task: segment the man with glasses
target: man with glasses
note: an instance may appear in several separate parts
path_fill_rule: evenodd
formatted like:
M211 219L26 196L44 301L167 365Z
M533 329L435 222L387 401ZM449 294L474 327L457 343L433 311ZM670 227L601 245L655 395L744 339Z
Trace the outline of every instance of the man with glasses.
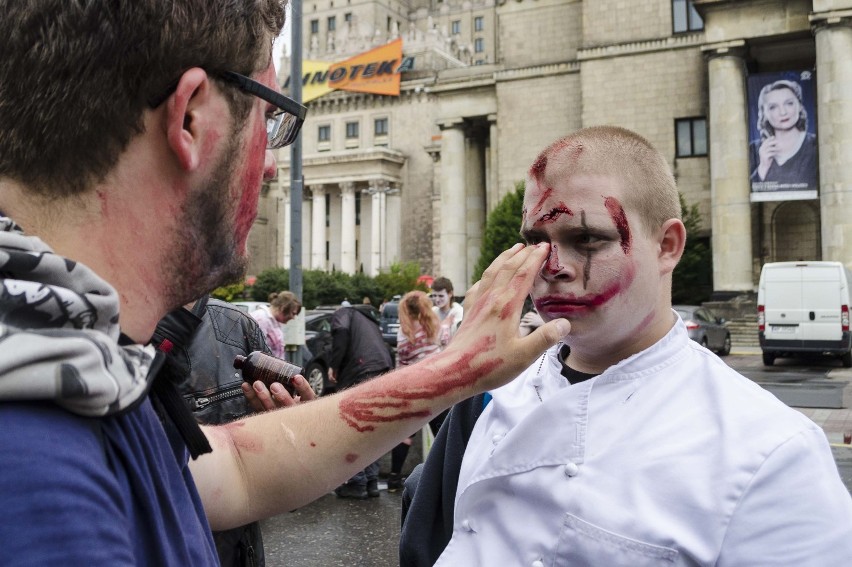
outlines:
M521 340L516 332L524 297L547 252L546 246L515 247L498 258L471 295L471 324L425 366L415 365L326 398L216 426L198 426L168 381L154 380L169 342L149 343L158 321L170 311L244 275L247 240L262 183L276 173L272 151L296 138L305 110L278 93L270 49L285 20L282 0L88 0L0 0L0 212L0 501L9 520L0 526L0 564L123 565L219 565L211 534L302 506L332 489L390 449L440 411L468 396L502 385L569 330L556 322Z

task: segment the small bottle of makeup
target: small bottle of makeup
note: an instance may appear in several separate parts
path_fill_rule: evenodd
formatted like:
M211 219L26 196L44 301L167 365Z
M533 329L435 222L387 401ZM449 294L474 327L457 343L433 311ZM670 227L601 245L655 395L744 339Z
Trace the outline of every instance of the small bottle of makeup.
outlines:
M295 392L291 379L297 374L302 374L303 370L298 366L259 351L254 351L246 356L236 355L233 364L234 368L241 370L244 381L251 382L258 380L262 381L268 387L275 382L281 383L291 395Z

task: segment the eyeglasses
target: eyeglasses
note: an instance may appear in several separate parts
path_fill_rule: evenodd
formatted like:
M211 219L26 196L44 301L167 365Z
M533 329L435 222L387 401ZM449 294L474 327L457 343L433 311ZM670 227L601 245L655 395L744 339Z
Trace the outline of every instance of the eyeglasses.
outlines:
M293 143L300 131L307 113L307 108L284 95L246 76L229 71L211 73L248 94L256 96L278 108L267 120L267 149L278 149ZM178 82L176 80L159 96L153 98L148 101L151 108L159 107L177 87Z
M217 74L223 79L233 84L246 93L256 96L279 108L267 120L266 128L268 141L267 149L275 149L285 147L294 141L300 131L307 113L307 108L284 95L264 85L245 76L228 71Z

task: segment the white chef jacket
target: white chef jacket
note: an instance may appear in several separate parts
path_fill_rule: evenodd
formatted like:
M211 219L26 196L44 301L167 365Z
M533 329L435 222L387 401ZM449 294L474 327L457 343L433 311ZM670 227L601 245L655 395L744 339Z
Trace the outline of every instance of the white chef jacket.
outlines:
M719 358L690 339L679 317L671 331L655 345L623 361L593 379L572 385L560 374L559 345L549 350L517 379L492 393L494 398L475 425L462 462L455 504L453 536L436 566L586 566L705 565L726 566L789 565L822 567L852 565L852 499L841 481L824 433L809 419L778 401L774 396L726 366Z

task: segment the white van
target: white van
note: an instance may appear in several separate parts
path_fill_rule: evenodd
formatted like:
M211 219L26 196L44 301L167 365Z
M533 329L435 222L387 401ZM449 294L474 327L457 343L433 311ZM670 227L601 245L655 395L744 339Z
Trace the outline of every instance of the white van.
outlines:
M849 288L850 274L842 263L821 261L767 263L763 266L758 289L758 310L759 338L765 365L771 366L777 357L787 357L805 354L820 354L839 357L845 367L852 367L852 336L850 332L849 308L850 304Z

